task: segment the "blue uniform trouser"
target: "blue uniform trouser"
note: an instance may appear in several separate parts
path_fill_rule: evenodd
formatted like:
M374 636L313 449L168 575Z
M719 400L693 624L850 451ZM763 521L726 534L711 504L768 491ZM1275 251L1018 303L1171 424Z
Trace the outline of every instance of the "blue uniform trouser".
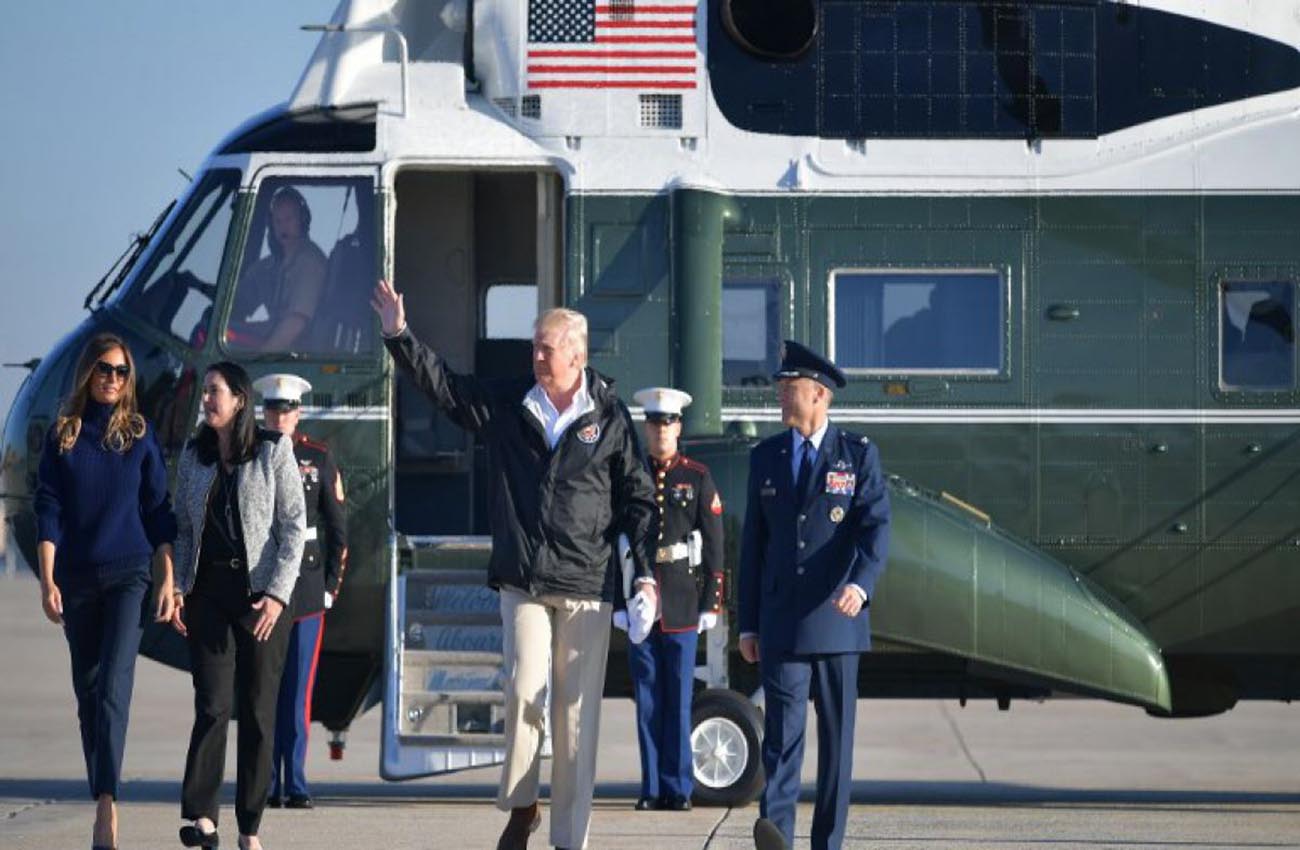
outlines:
M82 744L91 798L107 793L117 799L133 687L136 658L143 632L145 599L151 582L147 559L142 566L66 578L59 582L63 605L64 632L69 646L74 693L77 700Z
M323 631L324 612L297 620L291 628L288 653L278 696L273 759L271 796L309 796L305 771L312 693Z
M644 642L638 645L629 644L629 664L633 682L641 766L641 798L656 799L689 798L693 791L693 763L690 739L694 671L698 636L695 630L665 633L657 623Z
M795 812L800 788L800 775L804 749L806 708L810 692L816 709L818 746L816 799L811 832L812 850L838 850L843 842L850 796L859 655L853 654L795 655L763 651L760 662L765 701L765 735L761 750L767 779L761 800L761 815L773 821L785 837L787 846L794 847Z

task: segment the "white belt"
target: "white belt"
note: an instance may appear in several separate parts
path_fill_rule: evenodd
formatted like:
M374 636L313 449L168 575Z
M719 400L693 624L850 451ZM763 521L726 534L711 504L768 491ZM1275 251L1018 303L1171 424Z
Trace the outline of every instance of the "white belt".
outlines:
M304 538L305 541L316 541L318 538L318 530L316 526L306 528Z
M688 558L689 554L689 545L685 542L679 542L667 546L659 547L656 551L656 563L671 563Z

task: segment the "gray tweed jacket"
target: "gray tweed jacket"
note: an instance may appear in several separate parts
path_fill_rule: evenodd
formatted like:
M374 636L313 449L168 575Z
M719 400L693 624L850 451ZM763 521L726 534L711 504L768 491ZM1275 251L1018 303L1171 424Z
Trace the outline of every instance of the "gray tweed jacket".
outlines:
M259 429L255 457L237 468L236 475L239 512L249 566L249 581L252 592L266 594L287 605L298 577L305 541L305 505L302 481L290 439L277 432ZM179 462L175 496L178 532L175 548L175 584L177 591L188 594L194 585L209 493L216 475L216 465L202 465L193 444L184 449Z

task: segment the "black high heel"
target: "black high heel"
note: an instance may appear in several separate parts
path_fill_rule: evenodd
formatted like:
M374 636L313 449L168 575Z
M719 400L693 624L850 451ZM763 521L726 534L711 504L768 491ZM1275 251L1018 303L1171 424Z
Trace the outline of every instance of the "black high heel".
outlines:
M186 825L179 828L179 839L183 846L191 847L215 848L219 846L219 836L217 831L204 832L194 825Z

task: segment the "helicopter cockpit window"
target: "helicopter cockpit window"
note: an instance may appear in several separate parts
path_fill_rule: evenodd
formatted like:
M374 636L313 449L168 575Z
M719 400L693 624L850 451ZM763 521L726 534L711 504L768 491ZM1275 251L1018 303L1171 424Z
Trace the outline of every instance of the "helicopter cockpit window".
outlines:
M1266 282L1225 282L1220 286L1221 385L1228 389L1261 390L1289 390L1294 386L1295 337L1294 286L1289 281Z
M347 356L371 351L375 344L374 318L367 302L378 272L376 261L372 180L366 177L320 179L267 179L260 185L224 338L227 349L244 352Z
M240 173L235 170L219 170L206 175L152 255L149 266L122 299L123 309L170 333L195 348L201 348L206 339L225 246L232 217Z
M832 275L834 360L843 368L864 373L934 372L939 373L996 374L1002 369L1006 294L1001 274L995 270L923 270L844 271Z
M765 386L771 383L771 376L777 371L781 336L779 309L781 285L778 279L724 279L722 294L722 337L723 385L729 387Z

